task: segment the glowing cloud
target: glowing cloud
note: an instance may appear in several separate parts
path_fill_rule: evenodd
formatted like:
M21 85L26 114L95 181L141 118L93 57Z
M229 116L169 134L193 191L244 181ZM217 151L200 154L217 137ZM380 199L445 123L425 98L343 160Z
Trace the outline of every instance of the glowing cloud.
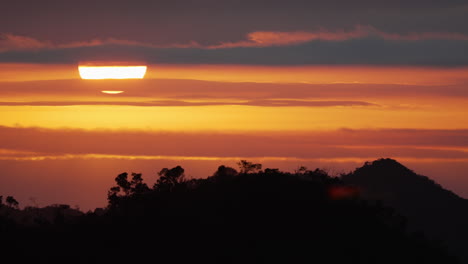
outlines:
M145 75L147 70L147 66L78 66L79 73L82 79L142 79Z

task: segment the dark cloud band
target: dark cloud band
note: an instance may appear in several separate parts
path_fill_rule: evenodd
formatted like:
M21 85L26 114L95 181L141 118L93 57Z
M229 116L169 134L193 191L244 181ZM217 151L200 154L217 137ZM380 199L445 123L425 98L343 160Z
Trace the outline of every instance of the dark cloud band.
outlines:
M53 48L33 50L13 51L5 51L0 54L0 62L19 63L77 63L81 61L98 60L137 60L155 64L232 64L255 65L394 65L429 66L468 66L468 40L458 39L391 40L374 37L367 37L340 41L327 41L317 40L296 45L286 46L220 48L213 49L207 48L180 47L166 48L135 45L125 45L115 44L66 48Z

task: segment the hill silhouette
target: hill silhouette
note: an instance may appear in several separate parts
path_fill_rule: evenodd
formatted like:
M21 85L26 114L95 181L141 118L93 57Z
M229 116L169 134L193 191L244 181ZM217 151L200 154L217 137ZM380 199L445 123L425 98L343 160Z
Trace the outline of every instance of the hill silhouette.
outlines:
M419 175L392 159L380 159L372 162L368 162L363 166L348 174L342 175L343 182L359 188L363 199L381 202L396 209L401 214L407 217L409 230L413 232L423 232L431 238L440 240L447 244L451 253L461 256L464 263L468 263L468 254L466 250L468 239L468 201L447 190L426 176Z
M156 184L150 188L145 182L141 174L119 174L115 179L116 185L110 188L108 194L109 204L107 208L81 215L65 206L54 206L55 217L48 221L19 222L9 216L14 212L19 215L18 208L8 207L8 214L0 215L0 259L10 262L63 263L135 263L141 261L169 263L201 262L206 263L424 263L457 263L456 259L449 255L443 245L419 235L414 235L406 230L406 219L391 208L380 204L370 203L360 198L358 189L339 178L329 176L323 169L309 170L302 168L293 174L269 168L263 170L261 165L241 160L239 170L221 165L212 176L205 179L185 179L183 167L165 168L159 172ZM353 175L347 175L344 180L352 179Z

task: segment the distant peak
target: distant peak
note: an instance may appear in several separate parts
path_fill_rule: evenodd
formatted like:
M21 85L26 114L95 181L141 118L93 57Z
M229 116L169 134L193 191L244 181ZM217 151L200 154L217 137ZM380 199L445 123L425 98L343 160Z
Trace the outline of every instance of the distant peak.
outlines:
M386 174L390 173L391 174L396 174L403 175L414 174L414 172L395 160L390 158L383 158L370 162L365 162L363 166L359 168L356 169L356 172L374 172L380 172Z
M371 162L367 162L363 165L365 166L384 167L395 167L408 169L406 167L397 161L393 159L389 158L382 158Z
M355 171L343 176L342 178L344 182L360 187L364 190L365 196L371 199L377 199L391 201L398 200L404 203L410 202L413 203L427 204L432 202L434 204L444 204L440 201L447 201L452 204L453 199L460 201L462 199L452 192L445 189L440 185L426 176L420 175L409 169L395 160L388 158L383 158L370 162L366 162L363 166L356 169Z

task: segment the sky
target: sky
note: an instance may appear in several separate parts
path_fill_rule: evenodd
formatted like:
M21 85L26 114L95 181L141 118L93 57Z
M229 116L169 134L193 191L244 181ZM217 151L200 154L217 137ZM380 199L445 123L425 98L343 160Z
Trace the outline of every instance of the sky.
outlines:
M65 203L87 210L106 205L106 194L118 173L140 171L149 183L155 182L159 169L180 165L184 167L188 178L208 177L222 164L235 167L240 158L261 163L265 166L292 172L300 166L325 168L333 174L347 172L377 158L393 157L418 173L426 175L463 197L468 198L468 29L467 24L468 2L455 0L441 1L307 1L303 0L173 1L88 1L17 1L2 3L0 14L0 195L14 195L23 206ZM106 80L81 80L77 66L90 63L113 65L147 65L148 69L144 79ZM109 91L123 91L118 94L102 93Z

